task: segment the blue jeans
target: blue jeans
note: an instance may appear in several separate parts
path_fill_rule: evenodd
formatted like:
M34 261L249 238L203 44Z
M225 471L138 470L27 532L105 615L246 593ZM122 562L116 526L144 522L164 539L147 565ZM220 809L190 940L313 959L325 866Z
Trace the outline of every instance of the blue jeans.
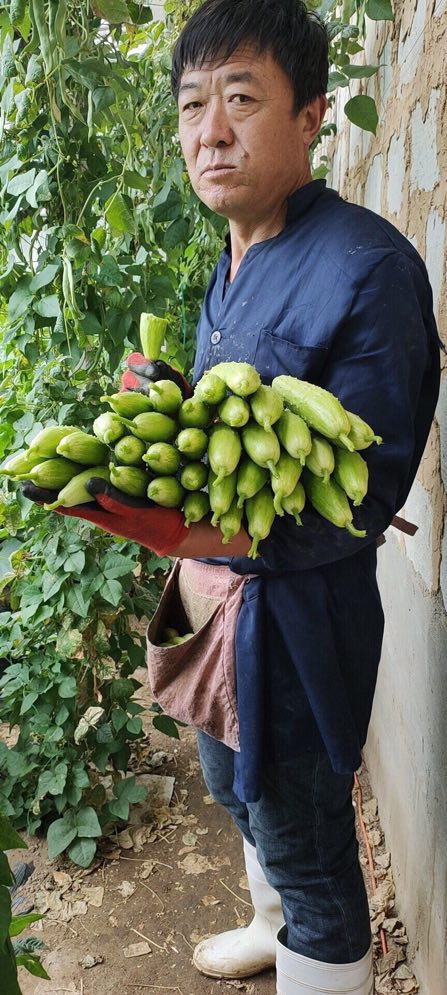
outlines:
M256 847L258 859L270 884L280 895L287 932L287 947L302 955L322 962L339 964L355 962L364 956L371 943L370 919L366 891L359 862L352 797L353 775L335 774L325 752L304 754L297 758L264 766L262 795L257 802L242 803L232 791L234 753L227 746L198 731L198 748L205 781L211 796L227 810L248 842Z

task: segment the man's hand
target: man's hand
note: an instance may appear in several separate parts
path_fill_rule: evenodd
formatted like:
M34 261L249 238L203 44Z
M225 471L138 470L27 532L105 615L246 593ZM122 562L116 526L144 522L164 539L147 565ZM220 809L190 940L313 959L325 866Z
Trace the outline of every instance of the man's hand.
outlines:
M79 505L71 508L60 507L55 509L57 513L85 520L110 533L128 539L148 548L160 556L167 555L175 555L178 547L188 534L188 530L184 524L184 515L176 509L163 508L153 503L130 497L112 486L102 478L93 477L86 484L87 489L96 502ZM26 483L21 487L25 497L39 504L52 503L57 497L57 491L41 489L30 483Z
M160 556L169 555L184 558L246 556L252 541L243 528L228 544L223 544L220 529L212 526L208 518L187 528L184 523L184 516L180 511L161 507L143 500L129 497L100 478L93 477L86 485L89 492L96 499L96 503L89 503L69 508L60 507L55 509L57 513L85 520L108 532L138 543L150 549ZM25 497L39 504L55 502L57 495L56 491L39 488L29 482L22 484L22 491Z
M148 395L152 384L160 380L170 380L178 385L185 399L192 395L192 388L185 378L180 372L161 360L153 361L147 359L140 353L132 353L127 358L128 370L126 370L121 379L121 391L136 391Z

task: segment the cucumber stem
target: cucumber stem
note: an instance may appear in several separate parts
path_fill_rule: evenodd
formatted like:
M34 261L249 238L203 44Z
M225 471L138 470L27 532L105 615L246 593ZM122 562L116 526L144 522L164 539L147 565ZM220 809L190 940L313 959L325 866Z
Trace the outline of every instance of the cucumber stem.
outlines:
M274 497L273 503L277 516L284 516L284 510L281 503L282 497L284 496L281 492L277 492Z
M273 477L278 478L279 474L275 464L273 460L269 460L266 465Z
M299 526L302 526L302 520L299 513L295 513L294 517L295 517L296 524Z
M338 440L343 444L345 445L347 449L351 452L355 451L355 448L351 440L347 434L342 433L338 436Z
M243 495L241 495L238 497L237 504L237 508L242 508L244 504L244 501L245 499Z
M348 522L345 527L351 535L362 538L366 536L366 530L359 530L355 528L351 522Z
M256 532L253 536L253 541L249 551L248 550L247 556L253 559L256 559L258 554L257 549L258 551L258 545L261 537Z
M216 527L218 525L220 516L218 512L214 512L213 517L212 515L211 522L212 526Z
M375 441L377 445L381 445L383 442L383 438L377 435L374 435L373 437L373 441Z

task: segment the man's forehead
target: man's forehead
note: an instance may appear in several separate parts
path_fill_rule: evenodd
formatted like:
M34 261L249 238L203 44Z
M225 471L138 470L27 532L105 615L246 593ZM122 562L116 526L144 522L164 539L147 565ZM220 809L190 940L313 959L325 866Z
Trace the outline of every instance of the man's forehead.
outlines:
M258 53L254 47L245 47L237 50L225 60L219 57L202 63L198 66L187 65L183 71L181 78L180 92L184 84L189 84L193 81L199 83L206 83L211 77L227 82L252 82L261 81L265 75L266 63L271 60L270 53Z

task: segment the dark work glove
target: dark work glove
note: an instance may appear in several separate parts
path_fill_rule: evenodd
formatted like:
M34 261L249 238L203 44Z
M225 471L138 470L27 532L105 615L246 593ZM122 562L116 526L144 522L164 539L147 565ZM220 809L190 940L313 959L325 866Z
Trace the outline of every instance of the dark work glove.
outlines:
M170 380L177 384L182 392L184 398L190 397L193 391L191 386L180 372L162 360L152 361L146 358L139 352L130 354L127 358L128 369L122 376L120 389L124 391L136 391L148 395L152 384L160 380Z
M115 488L102 478L93 477L86 484L87 490L95 498L95 502L75 506L71 508L60 507L55 509L56 513L85 520L110 533L137 543L150 549L160 556L171 555L188 533L184 521L184 516L178 509L161 507L144 499L133 498ZM51 503L57 499L57 492L37 487L31 483L27 482L22 485L23 496L39 504Z

